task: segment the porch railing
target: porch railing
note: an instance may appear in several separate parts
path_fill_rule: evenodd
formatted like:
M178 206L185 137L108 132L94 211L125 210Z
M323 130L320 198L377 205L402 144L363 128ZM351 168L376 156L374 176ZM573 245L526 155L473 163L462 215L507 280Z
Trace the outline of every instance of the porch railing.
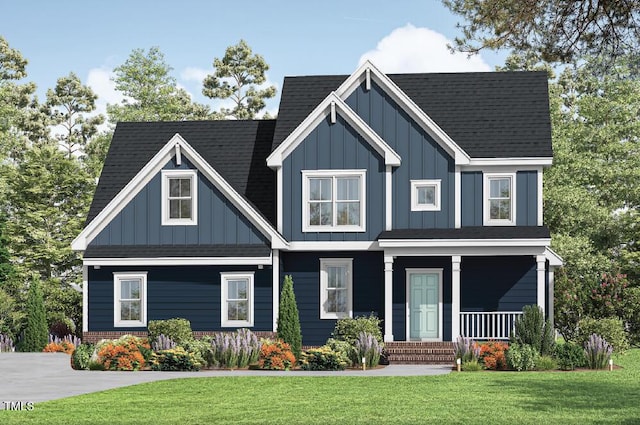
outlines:
M474 339L486 340L490 339L499 340L504 340L509 339L510 334L514 326L516 318L522 315L521 311L503 312L460 312L460 335Z

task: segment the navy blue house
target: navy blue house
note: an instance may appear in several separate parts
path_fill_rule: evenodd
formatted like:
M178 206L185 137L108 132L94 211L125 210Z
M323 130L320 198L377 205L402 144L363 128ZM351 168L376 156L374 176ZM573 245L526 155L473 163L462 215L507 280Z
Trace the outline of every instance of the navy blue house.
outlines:
M145 332L148 321L182 316L190 320L194 331L209 332L246 327L258 332L274 332L277 323L280 285L285 274L293 277L305 346L325 343L338 319L374 313L383 319L385 341L450 341L461 335L477 338L507 338L514 320L524 305L537 304L553 316L553 270L563 262L550 248L550 235L542 220L543 169L553 163L546 73L533 72L422 74L385 75L367 61L350 76L310 76L285 78L277 120L118 123L84 230L73 242L73 249L83 252L84 274L83 297L85 339Z

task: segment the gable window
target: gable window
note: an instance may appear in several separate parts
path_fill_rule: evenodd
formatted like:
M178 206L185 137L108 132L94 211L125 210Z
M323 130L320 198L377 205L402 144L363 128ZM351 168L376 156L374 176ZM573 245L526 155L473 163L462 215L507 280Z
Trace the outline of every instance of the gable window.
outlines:
M114 273L114 327L141 327L146 326L146 294L147 272L123 272L121 273Z
M251 272L243 272L241 273L221 273L221 298L222 302L221 311L221 327L252 327L254 323L254 306L253 300L254 274Z
M352 259L348 258L342 259L320 259L320 319L338 319L352 316Z
M515 225L515 173L503 173L501 174L489 174L485 175L484 188L484 221L485 225Z
M326 170L324 171L302 171L303 180L302 184L303 200L303 231L308 232L353 231L365 231L365 184L366 170Z
M162 225L193 225L197 224L197 176L195 170L164 170L162 173Z
M411 211L440 211L441 207L441 180L411 180Z

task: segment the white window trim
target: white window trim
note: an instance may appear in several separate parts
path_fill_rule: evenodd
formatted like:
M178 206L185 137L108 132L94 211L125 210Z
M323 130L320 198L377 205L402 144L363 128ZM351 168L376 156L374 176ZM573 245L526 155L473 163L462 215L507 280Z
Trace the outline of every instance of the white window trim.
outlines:
M366 232L366 170L302 170L302 232ZM337 197L336 178L341 177L356 177L360 178L360 226L345 225L313 226L309 225L309 210L307 206L309 201L309 186L308 182L309 178L317 178L333 178L332 183L332 195L333 215L334 221L337 216L335 196Z
M162 226L183 225L197 225L198 199L198 180L196 170L179 170L162 170L161 175L162 181L161 185L162 187L161 194L162 198L161 203ZM187 178L191 179L192 218L188 219L173 219L169 218L169 178Z
M254 272L220 272L221 280L221 327L254 327ZM226 301L227 299L228 287L225 281L239 279L248 279L247 297L248 301L248 320L228 320L228 306Z
M114 327L145 327L147 324L147 272L113 272L114 284L114 297L113 301L114 309ZM141 321L121 320L121 306L120 302L121 286L121 280L140 279L141 281Z
M426 179L424 180L411 180L411 211L441 211L441 179ZM435 205L418 204L418 189L419 188L429 186L435 186Z
M337 319L349 317L353 317L353 258L320 258L320 319ZM327 301L328 277L326 270L327 266L346 266L347 270L347 313L340 313L326 312L324 306Z
M485 226L516 226L516 188L517 184L516 179L516 172L511 173L492 173L483 175L483 222ZM499 219L490 219L489 197L490 193L490 189L489 180L496 178L510 178L511 182L511 220Z

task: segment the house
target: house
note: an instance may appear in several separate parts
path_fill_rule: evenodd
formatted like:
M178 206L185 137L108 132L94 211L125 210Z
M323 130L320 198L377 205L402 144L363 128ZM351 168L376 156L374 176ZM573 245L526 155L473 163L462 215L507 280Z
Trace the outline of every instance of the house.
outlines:
M148 320L182 317L189 319L195 332L208 332L246 327L258 332L274 332L277 324L280 285L285 274L293 276L305 346L325 343L339 318L376 313L383 321L385 341L452 341L459 335L481 338L507 338L514 320L524 305L537 304L551 317L553 310L553 270L563 262L550 248L550 232L543 224L543 170L553 162L546 73L536 72L416 74L385 75L367 61L349 76L309 76L285 78L277 120L118 123L84 230L73 242L73 249L83 252L83 331L86 341L128 333L145 333Z

